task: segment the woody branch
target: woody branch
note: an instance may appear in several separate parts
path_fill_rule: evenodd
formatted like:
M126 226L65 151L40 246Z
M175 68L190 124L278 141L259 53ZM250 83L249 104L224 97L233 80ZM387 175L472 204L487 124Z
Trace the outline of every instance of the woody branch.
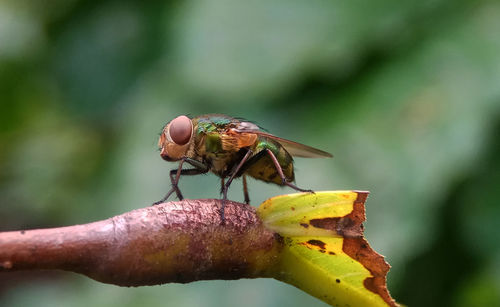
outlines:
M210 279L228 279L268 277L270 269L278 260L278 254L281 244L276 234L264 228L252 207L231 201L226 201L225 224L220 223L220 200L206 199L171 202L136 210L108 219L92 223L58 228L4 232L0 234L0 272L24 270L55 269L76 272L102 282L123 286L133 286L152 285L171 282L187 282Z

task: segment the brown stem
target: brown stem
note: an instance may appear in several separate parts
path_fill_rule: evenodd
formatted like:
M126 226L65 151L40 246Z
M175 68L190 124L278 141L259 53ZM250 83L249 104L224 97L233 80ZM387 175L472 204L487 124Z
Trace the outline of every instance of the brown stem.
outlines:
M225 223L220 223L220 200L210 199L171 202L132 211L109 219L88 224L57 228L8 232L0 233L0 272L39 269L59 269L80 273L102 282L125 286L151 285L172 282L187 282L210 279L228 279L268 277L272 267L277 263L281 242L277 235L263 227L253 208L247 205L226 200Z

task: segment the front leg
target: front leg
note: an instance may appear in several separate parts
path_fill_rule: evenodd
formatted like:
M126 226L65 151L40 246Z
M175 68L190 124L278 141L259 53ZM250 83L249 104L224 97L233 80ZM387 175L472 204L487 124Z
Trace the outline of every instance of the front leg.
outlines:
M178 183L181 175L195 175L207 173L209 169L206 165L201 162L188 158L184 158L180 161L178 169L172 170L170 172L170 176L172 187L166 195L160 200L152 204L155 205L165 202L170 196L175 191L179 200L183 200L183 196L178 187ZM182 169L183 162L186 162L196 167L192 169Z

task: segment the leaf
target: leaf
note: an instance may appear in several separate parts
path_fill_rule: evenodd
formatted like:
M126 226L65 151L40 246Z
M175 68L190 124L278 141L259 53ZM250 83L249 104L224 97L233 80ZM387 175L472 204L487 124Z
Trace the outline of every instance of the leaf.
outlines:
M272 198L261 204L257 211L265 226L282 236L284 244L280 264L276 269L273 277L295 286L333 306L398 306L391 297L386 287L386 275L390 267L382 256L373 251L363 236L363 222L365 218L364 204L369 192L355 191L331 191L325 192L289 194Z

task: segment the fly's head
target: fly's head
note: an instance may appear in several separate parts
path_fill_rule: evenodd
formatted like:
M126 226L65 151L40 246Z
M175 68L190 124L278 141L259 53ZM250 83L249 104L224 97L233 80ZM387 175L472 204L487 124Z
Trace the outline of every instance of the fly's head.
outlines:
M182 115L175 118L164 127L159 140L158 145L160 149L160 154L163 159L167 161L177 161L185 156L193 139L193 122L186 116Z

